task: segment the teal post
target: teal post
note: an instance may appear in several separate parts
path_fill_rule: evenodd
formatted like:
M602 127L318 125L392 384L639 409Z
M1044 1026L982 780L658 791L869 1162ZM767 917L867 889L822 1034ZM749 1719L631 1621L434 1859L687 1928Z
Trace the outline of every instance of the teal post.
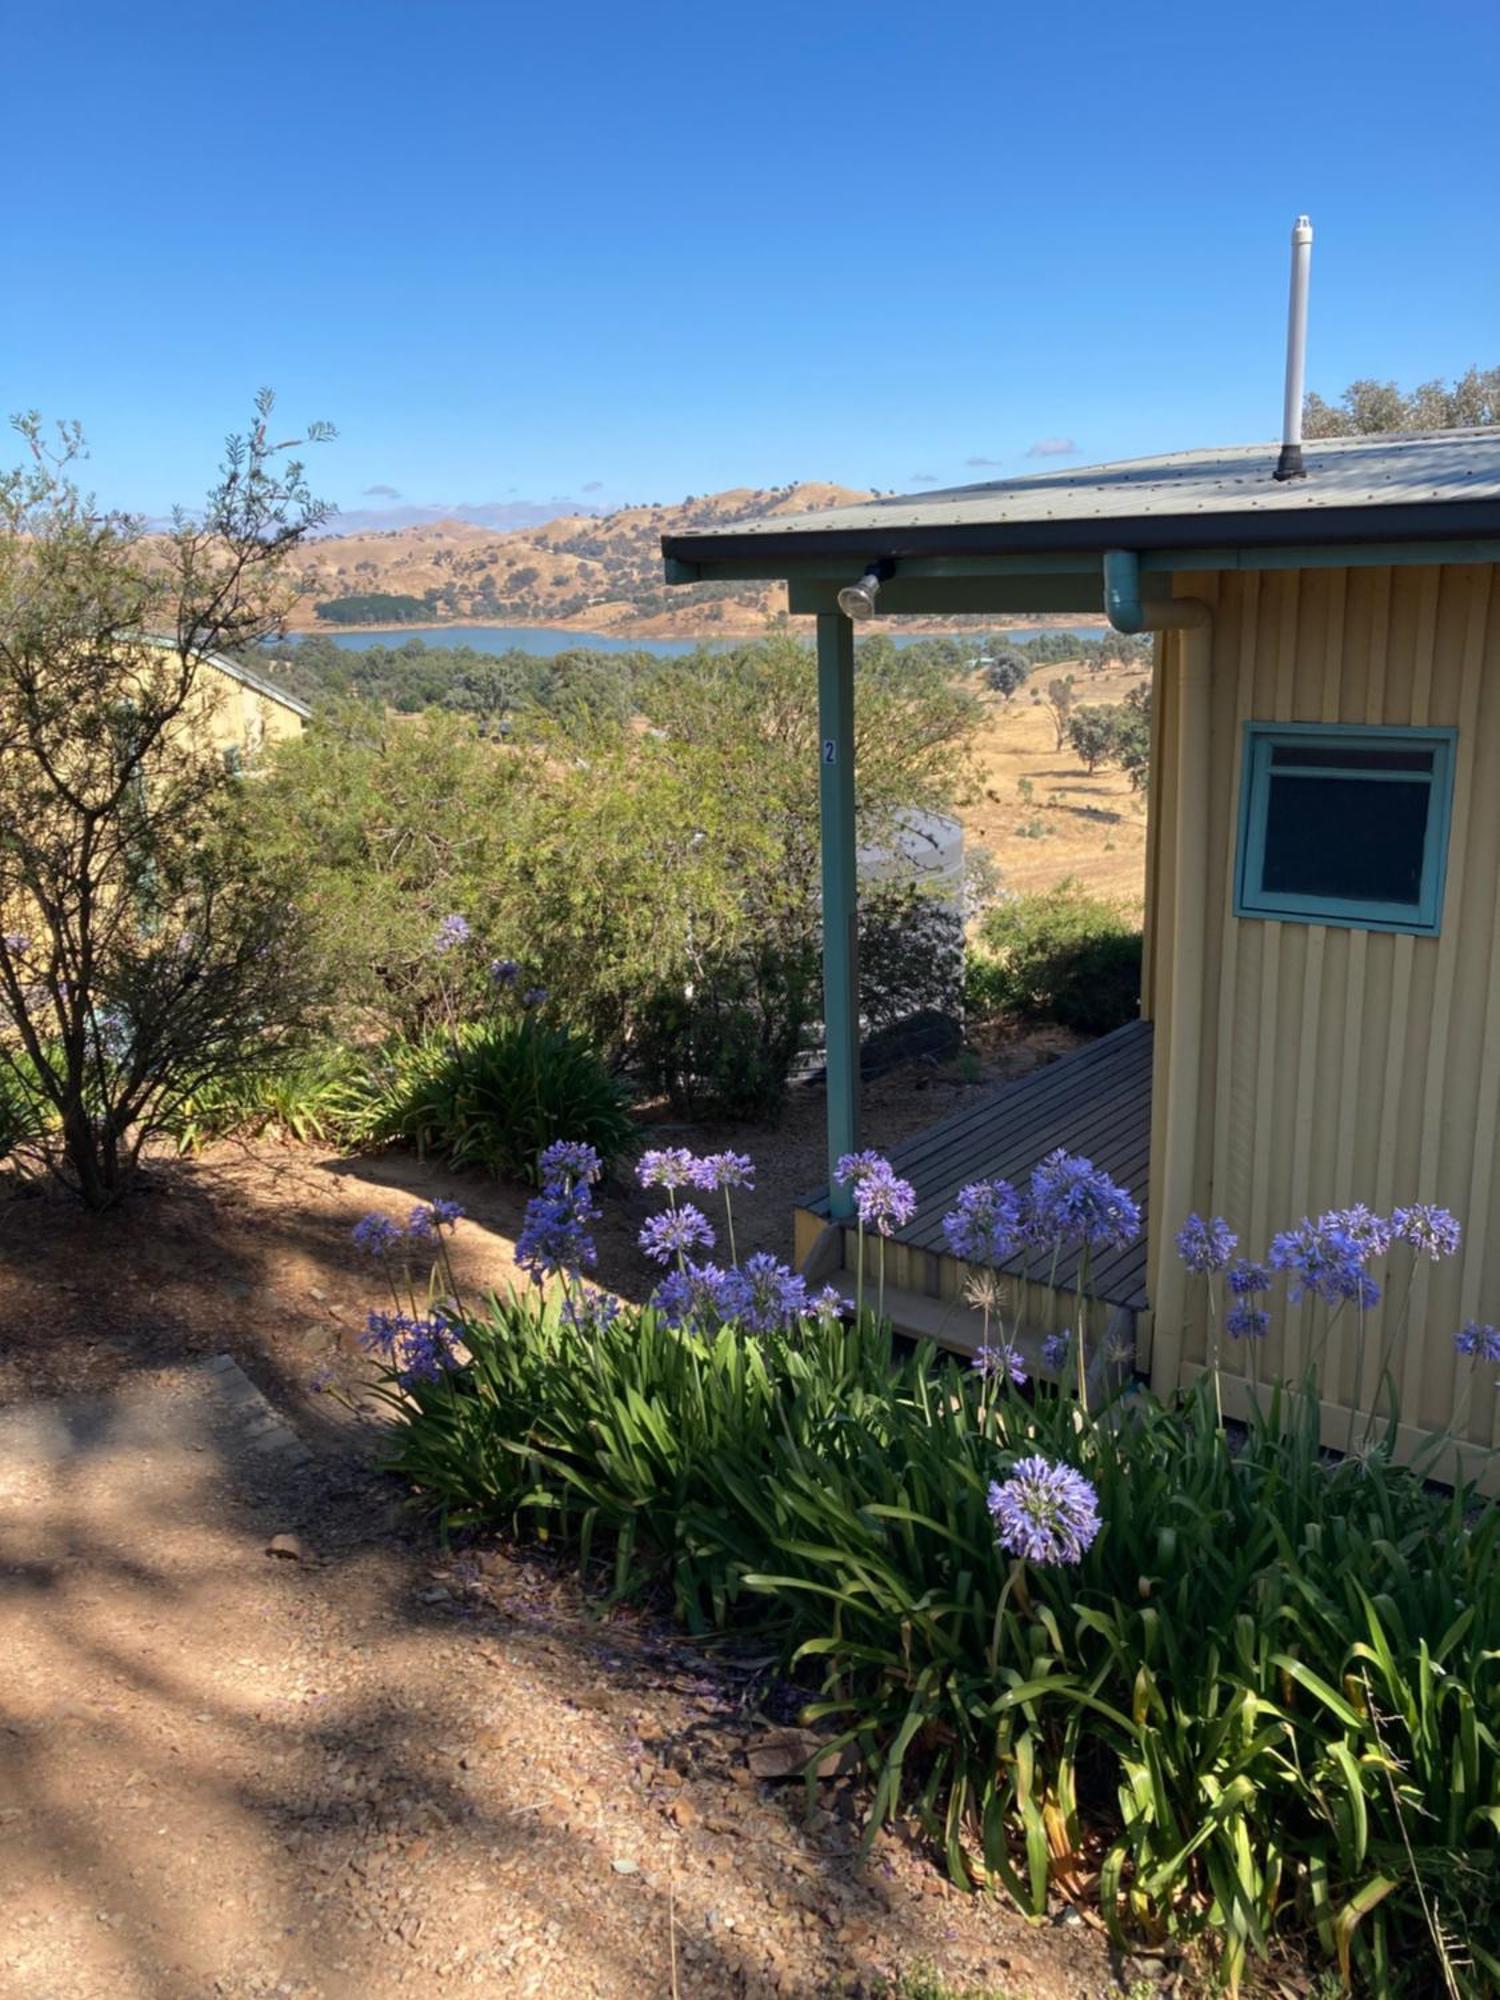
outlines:
M854 639L852 623L841 613L817 614L824 994L827 1083L827 1127L831 1212L835 1218L853 1213L852 1192L834 1184L834 1169L839 1157L857 1147L859 1068L857 892L854 748Z

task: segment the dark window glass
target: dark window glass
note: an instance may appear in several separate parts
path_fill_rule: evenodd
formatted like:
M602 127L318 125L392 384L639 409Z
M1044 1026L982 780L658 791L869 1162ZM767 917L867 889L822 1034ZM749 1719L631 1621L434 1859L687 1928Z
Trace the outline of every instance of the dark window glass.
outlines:
M1272 751L1272 769L1310 768L1381 772L1431 772L1434 767L1434 751L1425 748L1403 749L1343 749L1327 742L1305 746L1275 745Z
M1275 763L1269 776L1263 865L1259 887L1264 894L1417 907L1421 898L1423 861L1432 788L1428 781L1280 775ZM1356 756L1425 756L1430 771L1431 753L1357 752Z

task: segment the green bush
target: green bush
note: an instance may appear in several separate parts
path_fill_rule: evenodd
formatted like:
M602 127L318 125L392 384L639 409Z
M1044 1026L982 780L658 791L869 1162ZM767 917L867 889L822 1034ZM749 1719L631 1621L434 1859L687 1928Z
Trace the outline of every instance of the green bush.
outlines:
M595 1147L606 1166L631 1149L637 1133L625 1089L589 1045L533 1013L437 1031L418 1041L393 1044L370 1066L363 1084L363 1108L354 1121L366 1142L411 1144L420 1151L440 1154L456 1167L477 1167L493 1175L535 1180L538 1154L557 1138L579 1139Z
M688 982L661 987L642 1007L631 1053L645 1089L664 1094L683 1117L711 1116L773 1124L780 1115L790 1073L803 1047L817 992L817 956L810 940L803 948L768 947L727 959Z
M1013 897L989 910L980 924L978 941L969 953L965 975L965 1003L970 1014L981 1019L1010 1013L1025 1020L1054 1022L1084 1033L1104 1033L1138 1017L1141 990L1142 934L1114 904L1090 894L1071 877L1051 890Z
M1377 1447L1331 1468L1320 1453L1315 1398L1279 1392L1241 1441L1221 1430L1206 1386L1170 1406L1136 1393L1085 1427L1075 1402L1047 1387L1007 1401L929 1346L898 1360L885 1335L806 1323L791 1337L676 1333L648 1310L577 1332L528 1299L464 1324L469 1359L448 1376L388 1391L399 1412L392 1463L450 1523L525 1527L610 1563L617 1592L665 1591L690 1627L755 1629L812 1685L808 1715L858 1751L874 1784L872 1821L915 1814L961 1883L988 1878L1040 1915L1055 1876L1097 1871L1101 1911L1115 1938L1210 1947L1232 1988L1275 1939L1320 1946L1367 1991L1428 2000L1451 1968L1455 1992L1479 1999L1500 1975L1500 1513L1465 1490L1445 1499ZM1035 1452L1082 1467L1097 1488L1103 1529L1076 1569L1015 1563L997 1547L986 1490L1019 1455Z
M214 1081L190 1093L177 1106L166 1128L181 1152L197 1152L210 1142L230 1136L257 1136L270 1132L305 1143L336 1143L360 1136L363 1124L365 1064L357 1052L330 1045Z

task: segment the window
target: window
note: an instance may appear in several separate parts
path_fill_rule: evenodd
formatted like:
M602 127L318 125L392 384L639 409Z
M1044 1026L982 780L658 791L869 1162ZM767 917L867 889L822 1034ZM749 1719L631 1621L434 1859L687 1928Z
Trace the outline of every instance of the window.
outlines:
M1235 909L1242 916L1436 935L1440 925L1450 812L1455 734L1451 729L1247 724Z

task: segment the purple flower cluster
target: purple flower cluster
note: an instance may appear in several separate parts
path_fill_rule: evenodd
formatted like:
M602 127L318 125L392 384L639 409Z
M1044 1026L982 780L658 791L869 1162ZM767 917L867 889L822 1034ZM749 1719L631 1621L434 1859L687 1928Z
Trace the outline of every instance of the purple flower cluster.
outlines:
M516 1262L538 1285L555 1275L574 1278L597 1261L597 1250L588 1228L601 1213L593 1202L588 1184L554 1181L545 1186L540 1194L528 1202L516 1248Z
M414 1208L406 1226L406 1234L412 1242L436 1244L443 1230L454 1228L465 1212L461 1204L451 1200L439 1199Z
M1012 1384L1018 1387L1025 1386L1029 1378L1020 1353L1011 1342L1003 1342L994 1346L979 1346L973 1355L972 1366L984 1380Z
M488 972L491 983L500 988L507 989L514 987L520 976L521 967L517 961L510 959L494 959L489 963Z
M602 1161L596 1149L585 1142L557 1140L540 1153L538 1163L543 1185L570 1185L576 1182L595 1184L602 1176Z
M468 943L472 935L471 925L462 915L455 913L444 917L437 927L432 940L432 951L438 955L443 955Z
M852 1186L856 1211L862 1228L874 1228L884 1238L910 1221L916 1210L916 1194L912 1184L896 1175L890 1163L881 1155L869 1151L843 1156L837 1164L836 1178L841 1185Z
M714 1247L715 1233L706 1216L693 1204L685 1203L649 1218L640 1231L639 1244L644 1253L655 1262L668 1265L674 1258L681 1260L697 1249Z
M31 951L32 941L28 934L17 932L4 933L3 941L4 947L8 954L14 957L24 957Z
M1238 1245L1238 1238L1221 1216L1206 1220L1196 1214L1191 1214L1175 1238L1178 1254L1185 1267L1194 1274L1207 1276L1222 1272L1229 1264Z
M1030 1183L1027 1231L1032 1240L1061 1247L1076 1246L1098 1249L1127 1246L1138 1238L1142 1225L1140 1208L1128 1191L1086 1159L1057 1149L1033 1170Z
M457 1364L457 1329L442 1313L420 1316L399 1312L370 1312L360 1345L384 1358L405 1388L422 1381L436 1381Z
M1460 1353L1487 1364L1500 1363L1500 1328L1470 1320L1454 1338L1455 1349Z
M700 1157L692 1161L691 1182L700 1191L708 1193L739 1189L754 1191L754 1164L749 1155L726 1151Z
M1353 1233L1342 1226L1340 1211L1329 1211L1315 1221L1305 1216L1296 1228L1279 1233L1271 1242L1268 1259L1271 1269L1287 1273L1289 1299L1293 1304L1305 1298L1317 1298L1333 1305L1348 1300L1367 1310L1380 1302L1380 1286L1362 1269L1367 1253Z
M532 1011L543 1006L549 997L549 990L541 985L524 990L520 996L520 1003L523 1009Z
M1018 1248L1023 1239L1023 1203L1013 1186L1002 1178L970 1184L959 1191L954 1208L942 1219L945 1239L952 1254L966 1262L982 1265L1000 1265Z
M662 1279L652 1296L653 1307L674 1327L705 1332L738 1316L747 1291L742 1273L715 1265L688 1262Z
M1006 1481L990 1483L987 1506L996 1525L999 1543L1008 1553L1046 1567L1077 1564L1100 1531L1097 1491L1087 1479L1071 1467L1037 1455L1019 1461Z
M365 1253L384 1257L406 1242L406 1231L389 1218L377 1212L371 1212L362 1217L354 1226L351 1234L355 1247Z
M612 1295L592 1286L580 1285L564 1301L560 1314L562 1322L581 1334L590 1335L601 1332L614 1322L620 1312L620 1301Z
M847 1301L837 1288L830 1284L824 1286L809 1302L809 1310L826 1329L841 1321L847 1308Z
M663 1188L670 1192L685 1187L697 1185L695 1175L698 1163L694 1155L685 1148L652 1149L643 1154L637 1166L637 1180L642 1189Z
M1273 1280L1272 1272L1264 1265L1242 1258L1229 1265L1226 1275L1227 1288L1234 1302L1225 1314L1224 1327L1229 1338L1263 1338L1269 1333L1270 1319L1268 1311L1257 1301L1270 1291Z
M753 1333L764 1334L782 1331L807 1311L808 1302L805 1281L768 1252L758 1252L747 1258L739 1275L745 1289L745 1295L736 1315Z
M1421 1203L1395 1209L1391 1218L1390 1228L1394 1238L1407 1244L1417 1253L1435 1261L1457 1254L1462 1238L1461 1224L1447 1209L1433 1204Z

